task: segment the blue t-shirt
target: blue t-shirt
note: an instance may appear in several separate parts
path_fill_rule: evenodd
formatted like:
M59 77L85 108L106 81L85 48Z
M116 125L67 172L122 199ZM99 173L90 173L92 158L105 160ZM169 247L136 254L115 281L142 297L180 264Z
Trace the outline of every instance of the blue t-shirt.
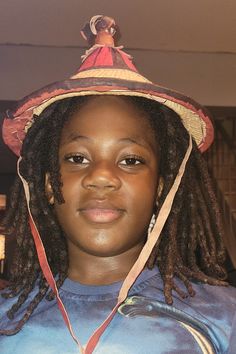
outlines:
M157 269L143 271L131 289L128 298L119 308L115 316L97 344L94 353L99 354L162 354L173 353L177 354L224 353L231 354L236 353L236 289L231 287L217 287L201 284L193 284L197 296L181 299L174 295L174 304L170 306L166 305L164 301L162 280ZM70 335L55 301L43 300L20 332L12 336L0 336L0 354L79 354L79 349ZM66 279L59 292L70 319L74 332L84 347L94 331L104 320L116 304L118 293L122 283L118 282L111 285L101 286L88 286ZM13 327L13 323L4 314L17 299L0 299L0 329ZM19 311L14 320L14 324L21 318L29 301L33 298L37 290L36 288L26 303Z

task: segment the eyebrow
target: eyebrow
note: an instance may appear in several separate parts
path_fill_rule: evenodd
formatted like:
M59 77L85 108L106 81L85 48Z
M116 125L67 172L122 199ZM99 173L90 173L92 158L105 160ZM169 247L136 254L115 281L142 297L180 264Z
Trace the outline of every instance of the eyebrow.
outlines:
M117 144L127 143L131 145L132 144L133 144L146 148L148 147L148 144L144 143L142 137L141 139L137 137L132 138L130 137L125 137L127 138L122 138L117 141ZM91 142L94 140L86 136L80 135L75 133L71 133L65 140L65 143L69 143L74 141L83 140Z
M135 138L123 138L119 139L118 143L125 143L138 145L142 147L147 148L147 143L146 145L143 141L143 139Z
M67 143L79 140L84 140L91 141L92 139L88 137L74 133L69 134L66 138L65 141Z

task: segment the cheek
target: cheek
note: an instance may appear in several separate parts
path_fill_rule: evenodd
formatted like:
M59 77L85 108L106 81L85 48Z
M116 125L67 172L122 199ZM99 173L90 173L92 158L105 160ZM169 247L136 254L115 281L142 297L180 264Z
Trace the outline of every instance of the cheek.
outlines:
M61 190L65 203L64 203L59 206L63 209L74 209L78 207L79 199L80 201L82 191L81 184L81 179L77 174L63 175L63 173L61 179L63 184L62 185Z
M63 185L61 189L63 198L65 202L59 205L56 201L55 204L55 211L59 220L60 223L63 227L63 225L67 219L69 223L70 223L75 214L78 207L78 204L80 197L81 192L80 185L78 178L69 177L65 178L62 174L62 177Z
M155 178L153 178L153 174L149 175L138 178L126 188L127 201L129 201L130 206L130 210L135 214L138 219L137 223L149 222L151 216L156 202L157 180L157 175L154 175Z

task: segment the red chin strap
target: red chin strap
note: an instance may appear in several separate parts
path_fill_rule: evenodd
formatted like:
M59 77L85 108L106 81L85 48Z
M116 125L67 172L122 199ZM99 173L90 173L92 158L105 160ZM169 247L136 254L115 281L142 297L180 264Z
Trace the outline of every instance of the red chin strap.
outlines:
M30 196L29 187L27 182L20 173L20 167L21 156L18 160L17 167L18 174L22 182L24 188L29 214L29 220L31 231L35 244L40 265L44 276L56 297L58 306L67 327L73 339L79 347L80 353L87 354L91 354L95 348L101 336L115 315L119 306L127 298L129 290L143 269L154 247L158 241L160 235L171 210L175 195L179 187L185 170L186 164L189 158L192 148L192 140L189 135L189 145L174 182L165 200L157 217L155 225L137 260L131 269L124 281L119 293L117 303L109 315L105 320L95 331L91 336L84 348L74 334L67 312L60 297L56 282L51 271L43 244L35 223L32 216L29 203L30 201Z

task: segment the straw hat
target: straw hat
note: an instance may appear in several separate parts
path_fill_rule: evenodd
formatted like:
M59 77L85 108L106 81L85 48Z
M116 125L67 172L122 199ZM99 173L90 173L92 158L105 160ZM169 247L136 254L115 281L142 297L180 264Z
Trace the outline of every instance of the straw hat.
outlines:
M28 130L33 123L33 115L37 116L47 107L54 102L69 97L92 95L102 95L107 94L112 95L141 96L158 102L168 107L177 113L181 119L185 127L193 137L202 152L206 150L212 142L214 136L213 127L207 111L199 104L190 98L170 89L155 84L140 74L132 62L130 56L123 51L121 47L115 47L113 38L116 28L115 21L111 18L99 15L94 17L86 24L81 33L85 39L94 44L90 50L82 57L83 61L77 72L69 78L64 81L53 83L33 93L19 101L17 109L11 112L8 112L3 124L3 137L5 142L16 155L20 155L22 142Z

